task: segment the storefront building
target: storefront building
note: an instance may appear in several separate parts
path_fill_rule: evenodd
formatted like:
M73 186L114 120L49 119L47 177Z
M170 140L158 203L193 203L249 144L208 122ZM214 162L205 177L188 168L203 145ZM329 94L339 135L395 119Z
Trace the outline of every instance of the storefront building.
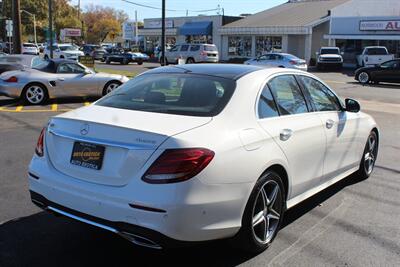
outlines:
M228 60L233 58L254 57L273 51L290 53L309 61L316 58L316 54L322 46L338 46L344 53L345 63L355 64L355 55L360 53L363 47L371 45L382 45L387 47L391 53L399 55L400 49L399 45L400 37L400 0L292 0L286 3L223 26L219 31L222 37L221 59Z
M352 0L331 10L330 29L329 34L324 35L324 38L328 40L330 44L339 47L344 53L344 58L346 64L353 65L356 63L355 58L357 54L360 54L365 46L384 46L396 57L400 56L400 0Z
M176 43L214 43L220 50L221 46L221 37L218 30L225 24L241 19L241 17L234 17L228 16L217 15L213 16L192 16L167 18L165 23L166 31L166 43L168 48ZM161 44L161 19L156 18L154 19L144 19L144 25L143 29L139 29L139 35L144 37L144 50L149 54L153 53L154 49Z

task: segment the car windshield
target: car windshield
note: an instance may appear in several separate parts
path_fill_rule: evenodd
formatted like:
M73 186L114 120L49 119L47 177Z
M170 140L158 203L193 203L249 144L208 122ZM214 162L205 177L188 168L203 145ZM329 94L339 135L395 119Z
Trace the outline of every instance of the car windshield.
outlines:
M370 48L367 50L367 54L370 55L386 55L388 54L386 49L384 48Z
M77 50L79 49L75 46L71 45L66 45L68 46L59 46L59 49L62 51L72 51Z
M48 70L52 63L51 61L43 60L42 61L33 67L33 69L35 69L43 71Z
M167 74L148 74L141 75L131 80L96 103L96 105L133 110L160 113L175 114L193 116L215 116L224 108L232 95L236 85L234 80L223 78L210 76L190 74L177 74L169 73Z
M321 49L321 55L326 54L339 54L339 50L337 49Z

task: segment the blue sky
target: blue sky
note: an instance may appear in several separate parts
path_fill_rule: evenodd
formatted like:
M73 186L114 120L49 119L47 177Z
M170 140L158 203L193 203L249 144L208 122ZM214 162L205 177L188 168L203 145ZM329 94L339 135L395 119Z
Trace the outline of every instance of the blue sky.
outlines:
M191 10L196 11L217 8L218 3L224 10L226 15L238 15L244 13L255 13L264 10L282 3L287 2L287 0L245 0L247 1L239 0L166 0L167 9L182 10L177 12L167 11L167 17L178 16L185 16L186 14L185 10L189 10L189 16L195 16L199 14L198 12L190 12ZM133 20L135 8L138 11L138 19L143 21L143 18L148 18L161 17L161 11L137 6L123 2L122 0L81 0L81 8L85 9L85 6L90 4L107 6L124 10ZM161 0L130 0L133 2L155 7L161 7ZM210 12L202 12L202 14L215 15L216 11ZM78 0L72 0L71 4L77 5Z

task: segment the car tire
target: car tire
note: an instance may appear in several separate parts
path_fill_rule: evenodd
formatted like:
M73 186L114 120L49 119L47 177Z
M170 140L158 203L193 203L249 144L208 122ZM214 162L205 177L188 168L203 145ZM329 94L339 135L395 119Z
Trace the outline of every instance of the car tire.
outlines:
M29 105L41 105L45 103L49 98L48 92L47 89L44 85L37 83L32 83L25 86L21 94L21 99L22 97L23 102Z
M369 135L364 149L363 152L360 163L358 172L357 173L358 178L362 180L366 179L372 174L378 154L379 142L378 137L375 131L371 131Z
M195 60L193 58L189 57L188 59L187 57L186 64L194 64L195 62Z
M64 56L62 55L61 54L60 59L64 59Z
M363 71L359 73L357 79L361 84L368 84L370 82L371 78L369 73L365 71Z
M110 81L105 85L103 89L102 94L104 96L108 94L114 90L122 84L120 81L116 81L116 80L114 81Z
M143 61L139 59L137 62L138 65L142 65L143 63Z
M100 61L103 63L106 61L105 58L101 58Z
M286 204L285 203L285 191L281 177L276 173L272 171L266 171L259 179L256 183L247 203L242 220L242 226L238 233L233 239L234 245L239 247L241 249L251 253L258 253L268 248L278 232L282 222Z
M105 63L107 64L111 64L111 62L109 58L106 58Z
M122 66L123 65L128 65L129 64L129 60L125 58L121 61Z

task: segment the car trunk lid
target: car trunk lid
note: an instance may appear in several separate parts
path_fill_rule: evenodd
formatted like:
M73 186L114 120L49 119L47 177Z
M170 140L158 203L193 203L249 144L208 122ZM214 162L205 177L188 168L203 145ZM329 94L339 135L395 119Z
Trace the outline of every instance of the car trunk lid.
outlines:
M170 136L204 125L211 121L211 117L193 117L126 110L92 105L52 118L49 124L45 142L50 161L55 168L62 173L85 181L108 185L119 186L127 184L131 178L135 177L156 149ZM92 158L82 155L86 152L101 153L95 165L100 169L92 168Z

